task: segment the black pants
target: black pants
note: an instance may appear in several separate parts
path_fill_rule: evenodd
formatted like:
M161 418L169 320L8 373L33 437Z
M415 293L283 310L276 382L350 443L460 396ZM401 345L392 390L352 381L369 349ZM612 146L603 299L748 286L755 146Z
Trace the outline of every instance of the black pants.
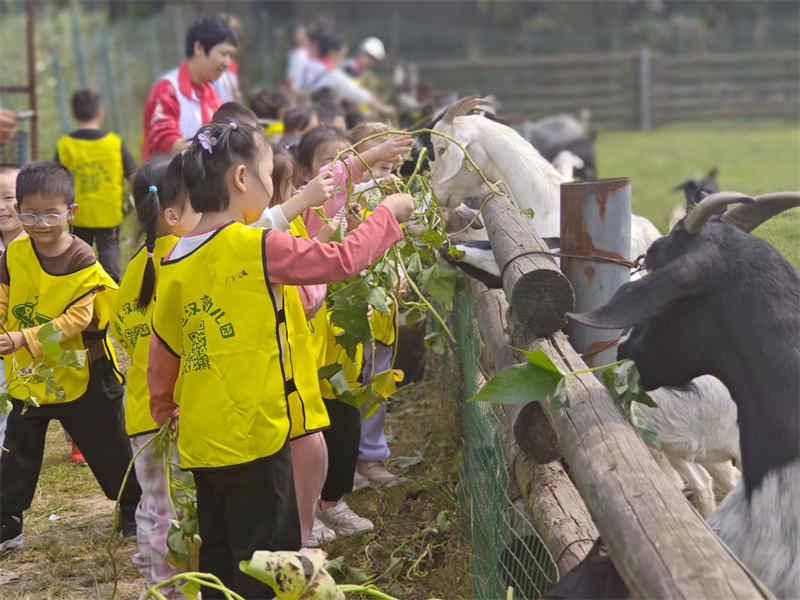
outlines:
M13 410L9 413L4 444L9 452L3 452L0 461L0 513L17 515L31 506L42 464L47 427L52 418L58 419L80 449L107 498L116 500L126 470L133 455L124 427L123 388L114 375L109 360L102 358L92 363L90 380L86 392L75 401L32 408L22 414L23 403L13 399ZM132 469L120 501L122 511L132 516L141 496L141 488Z
M200 571L214 573L228 587L249 600L275 597L270 587L239 571L239 561L251 559L255 550L299 550L301 543L299 518L294 485L290 449L288 442L279 452L269 457L236 467L193 471L197 489L199 532L202 539L199 560ZM203 588L203 598L223 598L222 594L208 588Z
M352 491L353 485L353 480L356 468L361 430L361 415L355 407L336 400L325 399L324 402L330 418L330 427L323 432L328 449L328 473L321 494L321 499L325 501L338 501L343 495Z
M96 244L99 261L108 274L119 284L121 276L120 265L119 227L107 228L89 228L73 226L72 230L74 234L91 246L94 242Z

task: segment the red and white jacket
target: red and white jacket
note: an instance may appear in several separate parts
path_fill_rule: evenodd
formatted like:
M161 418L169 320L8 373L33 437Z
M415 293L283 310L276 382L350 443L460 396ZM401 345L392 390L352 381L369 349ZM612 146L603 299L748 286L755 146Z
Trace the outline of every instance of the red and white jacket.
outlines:
M158 79L150 91L145 104L143 121L144 129L144 136L142 152L143 160L147 160L155 154L168 154L171 147L179 139L191 139L202 125L211 121L212 116L222 103L211 82L200 84L192 83L186 62Z

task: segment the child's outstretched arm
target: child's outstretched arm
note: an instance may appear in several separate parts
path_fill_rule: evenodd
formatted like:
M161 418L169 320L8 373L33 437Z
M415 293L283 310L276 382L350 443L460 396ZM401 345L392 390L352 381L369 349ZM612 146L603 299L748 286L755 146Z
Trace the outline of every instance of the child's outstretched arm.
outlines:
M50 322L54 327L62 332L61 340L66 341L78 335L88 327L94 314L94 303L95 293L90 293L69 306L64 313L55 318ZM0 354L10 354L23 347L27 347L32 356L36 358L42 355L42 346L38 338L38 334L43 325L18 330L9 333L9 335L0 335Z
M408 219L413 209L413 198L406 194L395 194L390 196L360 225L340 243L323 243L293 236L284 232L272 231L266 236L265 249L269 276L272 283L292 285L318 284L343 280L356 275L379 258L387 248L404 238L398 223Z

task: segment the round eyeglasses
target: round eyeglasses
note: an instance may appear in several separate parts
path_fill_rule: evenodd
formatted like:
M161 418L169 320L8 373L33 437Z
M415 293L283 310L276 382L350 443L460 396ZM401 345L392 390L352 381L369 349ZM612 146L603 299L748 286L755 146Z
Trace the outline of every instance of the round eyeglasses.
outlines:
M49 213L40 215L33 213L18 212L18 216L23 225L32 227L35 226L40 222L46 226L57 226L65 219L70 212L69 208L63 213Z

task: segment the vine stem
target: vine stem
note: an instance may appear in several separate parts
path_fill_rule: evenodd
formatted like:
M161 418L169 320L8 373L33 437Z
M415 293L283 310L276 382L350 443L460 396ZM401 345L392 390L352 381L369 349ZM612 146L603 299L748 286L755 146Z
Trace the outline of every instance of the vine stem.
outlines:
M422 293L408 273L396 246L392 246L392 250L398 263L403 271L405 277L412 289L425 304L432 314L448 336L452 343L456 344L457 343L454 336L445 322L427 298Z
M567 375L577 375L589 373L602 370L605 370L609 368L615 367L623 363L628 361L630 359L623 359L611 363L581 370L574 371L564 374Z
M111 531L105 549L109 557L113 573L114 585L111 596L111 600L115 600L118 586L119 576L113 550L113 543L119 522L120 504L120 499L134 465L136 458L163 433L169 425L169 419L159 430L142 445L132 457L126 470L118 493L113 515Z
M177 574L172 577L157 584L147 590L142 600L153 597L159 600L166 600L166 597L157 590L175 583L181 580L185 580L188 582L193 582L222 592L227 600L244 600L246 599L226 587L219 578L212 574L199 572L186 572Z
M389 595L373 587L353 584L341 584L336 587L341 591L345 593L351 592L369 595L384 600L400 600L397 598Z

